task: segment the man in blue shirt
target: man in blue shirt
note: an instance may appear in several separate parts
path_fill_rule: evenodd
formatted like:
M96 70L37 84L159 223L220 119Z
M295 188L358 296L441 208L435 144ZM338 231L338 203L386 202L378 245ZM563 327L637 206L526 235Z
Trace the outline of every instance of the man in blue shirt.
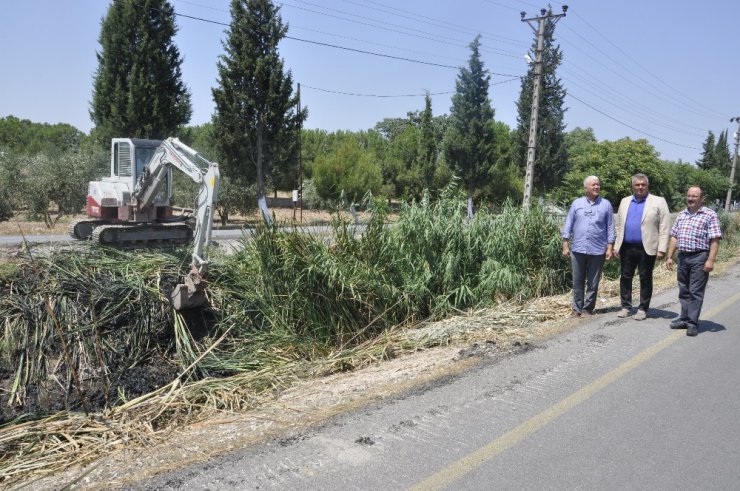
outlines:
M667 251L670 237L670 212L665 199L649 193L649 179L645 174L639 173L633 176L631 185L634 194L622 199L618 210L616 228L617 232L614 252L621 260L620 291L621 309L617 317L628 317L632 307L632 286L635 270L639 271L640 289L640 300L634 320L644 320L647 316L653 290L653 272L656 259L662 259Z
M573 304L571 317L592 316L596 303L597 293L604 261L612 258L615 233L613 210L611 203L600 196L600 179L594 175L584 178L585 196L575 199L570 208L562 232L562 255L570 258L573 276Z

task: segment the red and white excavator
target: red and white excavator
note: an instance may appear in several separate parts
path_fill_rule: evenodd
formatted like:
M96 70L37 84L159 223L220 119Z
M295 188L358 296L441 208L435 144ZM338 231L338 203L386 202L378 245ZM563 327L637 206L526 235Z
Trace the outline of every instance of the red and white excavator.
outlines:
M90 183L86 203L87 218L70 223L69 234L77 240L91 240L100 244L115 246L180 245L193 240L192 268L182 284L178 284L170 295L174 308L178 310L202 306L205 302L204 281L209 263L204 252L211 239L213 219L218 196L219 176L218 164L211 162L176 138L169 138L164 141L127 138L113 138L111 148L111 176ZM172 207L172 169L180 170L200 186L195 207L195 226L193 227L180 218L173 216Z

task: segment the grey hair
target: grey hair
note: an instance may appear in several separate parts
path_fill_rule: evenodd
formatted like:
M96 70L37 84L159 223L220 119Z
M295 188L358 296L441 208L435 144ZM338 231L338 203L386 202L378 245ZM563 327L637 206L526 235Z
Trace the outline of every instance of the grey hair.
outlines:
M587 186L589 181L595 180L600 182L600 179L596 176L592 175L586 177L583 182L583 186L585 187Z
M649 187L649 180L648 176L643 173L638 173L632 176L632 184L634 184L639 181L644 181Z

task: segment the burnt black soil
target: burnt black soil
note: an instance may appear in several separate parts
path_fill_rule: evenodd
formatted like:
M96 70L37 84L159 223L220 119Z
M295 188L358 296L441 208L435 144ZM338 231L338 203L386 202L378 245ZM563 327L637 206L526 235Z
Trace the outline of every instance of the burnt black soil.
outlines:
M15 372L6 365L0 366L0 425L18 418L40 418L63 410L85 412L96 412L122 403L155 390L173 381L179 374L179 368L173 361L161 356L153 356L135 367L107 367L110 373L108 377L92 377L82 381L82 391L74 384L61 384L54 380L41 384L30 385L21 404L8 405L8 394L15 378Z

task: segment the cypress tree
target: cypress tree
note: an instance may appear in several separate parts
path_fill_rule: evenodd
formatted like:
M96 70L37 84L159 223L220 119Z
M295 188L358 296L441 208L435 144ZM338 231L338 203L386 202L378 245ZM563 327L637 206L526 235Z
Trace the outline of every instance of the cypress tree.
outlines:
M476 188L484 186L489 178L489 170L494 167L496 158L494 136L494 112L488 95L490 76L484 67L480 55L480 35L470 44L471 54L467 67L462 67L456 81L456 92L453 96L448 128L443 141L445 161L451 170L460 178L466 189L468 197L468 215L472 216L472 201Z
M94 78L90 116L95 125L94 135L102 146L107 146L111 137L130 137L162 139L175 134L180 127L188 123L192 112L189 92L181 79L181 67L182 59L173 40L177 31L174 10L167 0L113 0L101 25L99 40L101 48L97 53L98 65Z
M417 164L420 170L420 174L422 181L422 189L432 190L434 175L436 167L437 146L433 123L432 106L431 97L427 91L425 98L425 109L421 114L419 148L417 155Z
M715 156L716 144L715 137L714 133L710 130L703 144L702 150L702 154L699 160L696 161L696 165L701 169L706 170L713 168L715 160Z
M731 166L732 156L729 148L728 139L728 132L726 129L721 132L717 140L717 144L714 150L714 168L724 175L729 177Z
M224 45L226 55L221 55L218 64L218 86L212 90L216 111L213 119L217 144L222 156L225 174L243 186L256 183L258 200L265 196L265 176L280 173L265 167L292 165L295 161L295 144L301 126L307 115L307 109L297 110L298 99L293 93L291 71L286 72L278 51L278 43L287 35L287 26L283 24L278 8L269 0L232 0L231 7L232 18ZM242 203L242 208L249 208L248 203Z
M558 185L569 168L567 149L565 142L564 103L566 92L556 72L562 60L562 53L558 45L554 44L554 22L546 19L542 58L539 108L536 141L534 187L542 195L545 191ZM522 79L520 96L517 105L518 112L515 145L515 157L522 170L526 168L535 68L534 63ZM536 35L531 49L535 52L537 47Z

